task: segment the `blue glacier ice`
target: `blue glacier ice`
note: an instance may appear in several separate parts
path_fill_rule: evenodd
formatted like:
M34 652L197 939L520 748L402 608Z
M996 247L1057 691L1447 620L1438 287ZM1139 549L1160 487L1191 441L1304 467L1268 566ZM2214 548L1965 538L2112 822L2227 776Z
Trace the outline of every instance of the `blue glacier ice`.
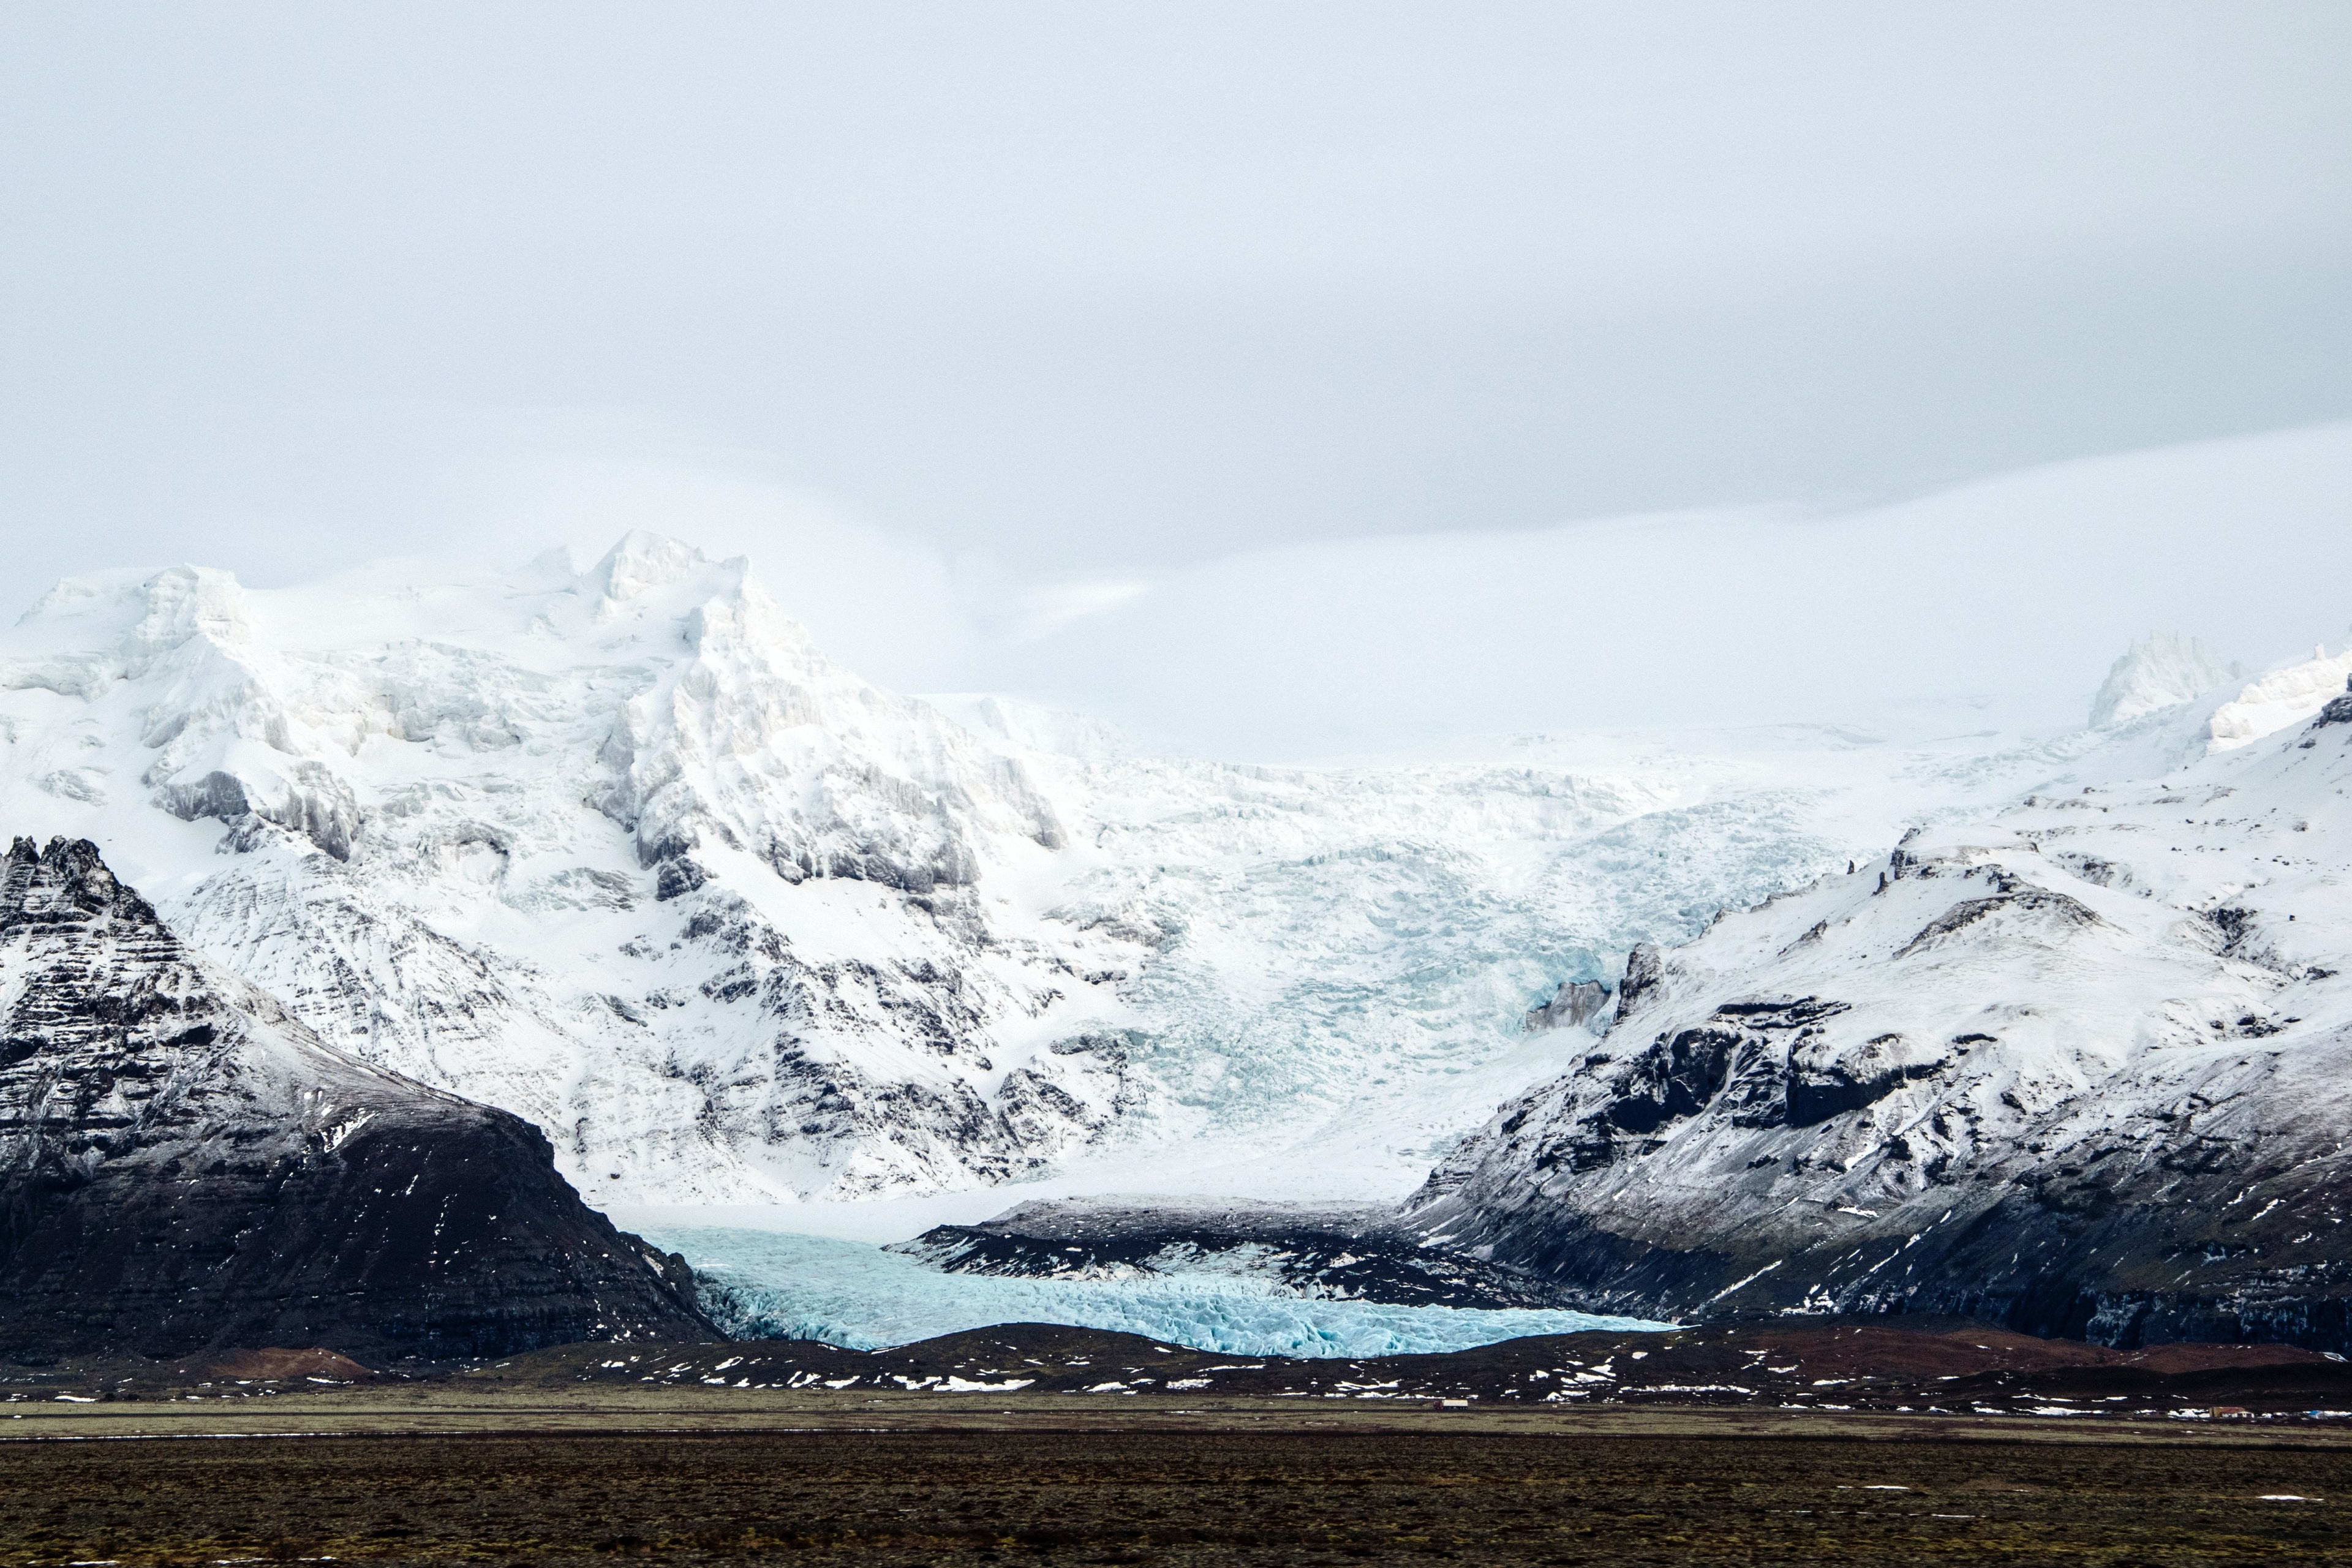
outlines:
M1300 1298L1263 1278L1230 1274L1160 1275L1125 1280L1056 1280L951 1274L867 1244L794 1234L719 1227L645 1227L646 1239L686 1257L697 1275L705 1306L720 1327L735 1338L806 1338L856 1349L878 1349L1002 1322L1049 1322L1125 1331L1223 1354L1349 1358L1457 1351L1516 1337L1599 1330L1664 1330L1669 1324L1559 1310L1487 1310L1402 1306Z

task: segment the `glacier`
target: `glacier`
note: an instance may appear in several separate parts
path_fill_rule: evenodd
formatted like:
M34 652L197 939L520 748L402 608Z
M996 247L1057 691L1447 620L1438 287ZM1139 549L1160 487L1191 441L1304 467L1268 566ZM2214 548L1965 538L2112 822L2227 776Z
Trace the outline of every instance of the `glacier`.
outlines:
M1457 740L1409 757L1275 765L1161 756L1101 722L996 694L898 695L829 661L742 562L637 531L584 569L556 554L511 570L391 562L320 583L257 590L206 567L108 574L58 584L0 642L0 807L16 827L100 843L196 955L257 986L331 1049L534 1122L583 1195L691 1258L709 1309L731 1330L877 1346L1022 1317L1127 1329L1232 1354L1388 1354L1745 1305L1870 1304L1957 1244L1940 1240L1824 1296L1811 1287L1935 1230L1949 1173L2078 1196L2040 1152L2106 1147L2119 1124L2234 1105L2212 1137L2260 1153L2343 1041L2326 962L2340 922L2335 873L2314 856L2336 815L2350 657L2320 648L2251 677L2192 638L2145 638L2116 663L2085 730L2018 737L1940 707L1875 727L1809 725ZM1139 1193L1397 1205L1429 1243L1594 1290L1531 1298L1623 1315L1330 1300L1251 1268L1181 1266L1130 1279L957 1275L866 1245L1035 1202ZM2152 1322L2287 1324L2308 1302L2256 1270L2235 1297L2170 1295ZM2137 1322L2137 1273L2083 1310ZM1655 1016L1669 1026L1645 1049L1616 1031ZM1969 1213L2024 1227L1985 1188Z
M1905 828L2147 752L2173 711L2057 739L1787 726L1679 734L1532 735L1457 744L1414 758L1279 767L1157 756L1095 721L985 693L924 700L885 691L827 660L741 559L713 561L677 540L635 531L584 569L557 552L511 570L392 561L315 583L258 590L206 567L112 573L58 584L0 642L0 811L21 831L97 840L195 951L268 990L333 1048L535 1121L592 1203L810 1209L925 1194L1158 1189L1307 1198L1400 1198L1498 1102L1557 1074L1589 1030L1528 1031L1527 1016L1570 982L1612 981L1633 945L1687 942L1717 918L1883 851Z
M1207 1272L1124 1282L1017 1279L946 1273L886 1249L842 1239L730 1227L674 1226L647 1232L655 1245L684 1255L695 1271L703 1308L735 1338L816 1340L853 1349L881 1349L1002 1322L1044 1321L1129 1332L1202 1350L1234 1354L1345 1358L1452 1352L1521 1336L1600 1330L1667 1330L1671 1323L1560 1310L1408 1307L1322 1299L1288 1292L1263 1276Z

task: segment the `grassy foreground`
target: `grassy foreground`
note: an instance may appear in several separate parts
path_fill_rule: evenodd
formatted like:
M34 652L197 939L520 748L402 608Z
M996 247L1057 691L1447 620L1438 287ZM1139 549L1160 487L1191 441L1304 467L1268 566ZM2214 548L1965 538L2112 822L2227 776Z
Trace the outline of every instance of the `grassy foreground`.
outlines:
M1454 1560L1493 1563L2172 1563L2352 1562L2352 1437L2301 1427L1666 1408L1455 1410L1157 1396L1101 1400L813 1391L467 1385L464 1381L220 1402L16 1405L1 1425L0 1480L0 1563L147 1564L332 1559L381 1564L651 1557L680 1562L1286 1563Z

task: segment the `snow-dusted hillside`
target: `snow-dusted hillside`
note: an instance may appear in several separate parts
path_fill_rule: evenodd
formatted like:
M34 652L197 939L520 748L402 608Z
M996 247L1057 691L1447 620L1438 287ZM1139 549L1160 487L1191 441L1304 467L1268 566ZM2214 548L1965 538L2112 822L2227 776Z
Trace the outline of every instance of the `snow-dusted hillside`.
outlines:
M1575 1034L1525 1026L1562 981L1600 978L1632 942L1684 941L1711 919L1883 849L1908 820L1969 808L2148 741L2150 721L2033 748L1972 734L1905 749L1832 731L1781 730L1694 742L1533 739L1410 764L1271 769L1146 756L1102 724L995 698L901 699L829 664L738 561L713 563L677 542L635 533L585 572L554 557L511 574L394 564L295 589L247 590L222 573L185 567L60 584L0 643L0 819L23 831L96 838L197 948L272 992L331 1045L534 1120L599 1201L757 1203L975 1187L1058 1173L1081 1188L1150 1184L1315 1197L1395 1195L1500 1098L1558 1073Z
M1423 1188L1413 1216L1424 1235L1574 1280L1595 1300L1659 1313L1775 1304L1979 1312L2039 1330L2112 1338L2285 1337L2343 1345L2352 1278L2352 696L2326 654L2256 684L2294 694L2332 674L2336 696L2305 706L2303 721L2200 757L2231 708L2210 703L2150 717L2145 750L2198 758L2157 777L2038 793L1997 816L1940 823L1879 858L1722 922L1687 947L1633 954L1612 1028L1570 1073L1505 1107Z
M326 1047L272 999L191 954L137 893L116 879L90 843L16 839L0 866L0 1353L33 1361L92 1352L176 1356L200 1347L332 1343L363 1354L483 1355L590 1339L707 1335L684 1268L589 1210L552 1166L548 1141L520 1120L373 1068Z

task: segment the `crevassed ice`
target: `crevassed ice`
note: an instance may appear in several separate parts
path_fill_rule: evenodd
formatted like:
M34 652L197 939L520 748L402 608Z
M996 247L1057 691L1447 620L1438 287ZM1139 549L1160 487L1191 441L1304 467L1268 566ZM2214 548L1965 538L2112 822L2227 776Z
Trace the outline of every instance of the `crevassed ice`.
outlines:
M1004 1322L1047 1322L1129 1332L1220 1353L1346 1358L1453 1352L1524 1336L1598 1330L1664 1331L1672 1324L1558 1310L1486 1310L1387 1305L1297 1297L1270 1279L1208 1273L1118 1282L1013 1279L946 1273L869 1245L800 1235L728 1228L647 1228L646 1239L686 1257L701 1286L703 1303L724 1331L736 1337L810 1339L854 1349L877 1349Z
M1573 1043L1524 1021L1563 981L1607 975L1632 943L1685 942L1715 918L1837 870L1936 805L2035 784L2067 763L2064 750L1990 755L1981 736L1916 752L1839 731L1761 731L1703 754L1634 737L1518 737L1435 759L1319 768L1248 766L1140 755L1101 723L988 696L927 703L885 692L826 660L740 562L710 562L679 542L633 533L588 570L546 559L515 574L388 565L310 586L247 591L224 572L183 567L63 584L0 639L0 812L14 832L93 837L192 946L270 992L337 1049L534 1121L592 1204L845 1201L1100 1174L1123 1184L1139 1159L1213 1173L1213 1190L1347 1201L1400 1196L1494 1106L1559 1071Z

